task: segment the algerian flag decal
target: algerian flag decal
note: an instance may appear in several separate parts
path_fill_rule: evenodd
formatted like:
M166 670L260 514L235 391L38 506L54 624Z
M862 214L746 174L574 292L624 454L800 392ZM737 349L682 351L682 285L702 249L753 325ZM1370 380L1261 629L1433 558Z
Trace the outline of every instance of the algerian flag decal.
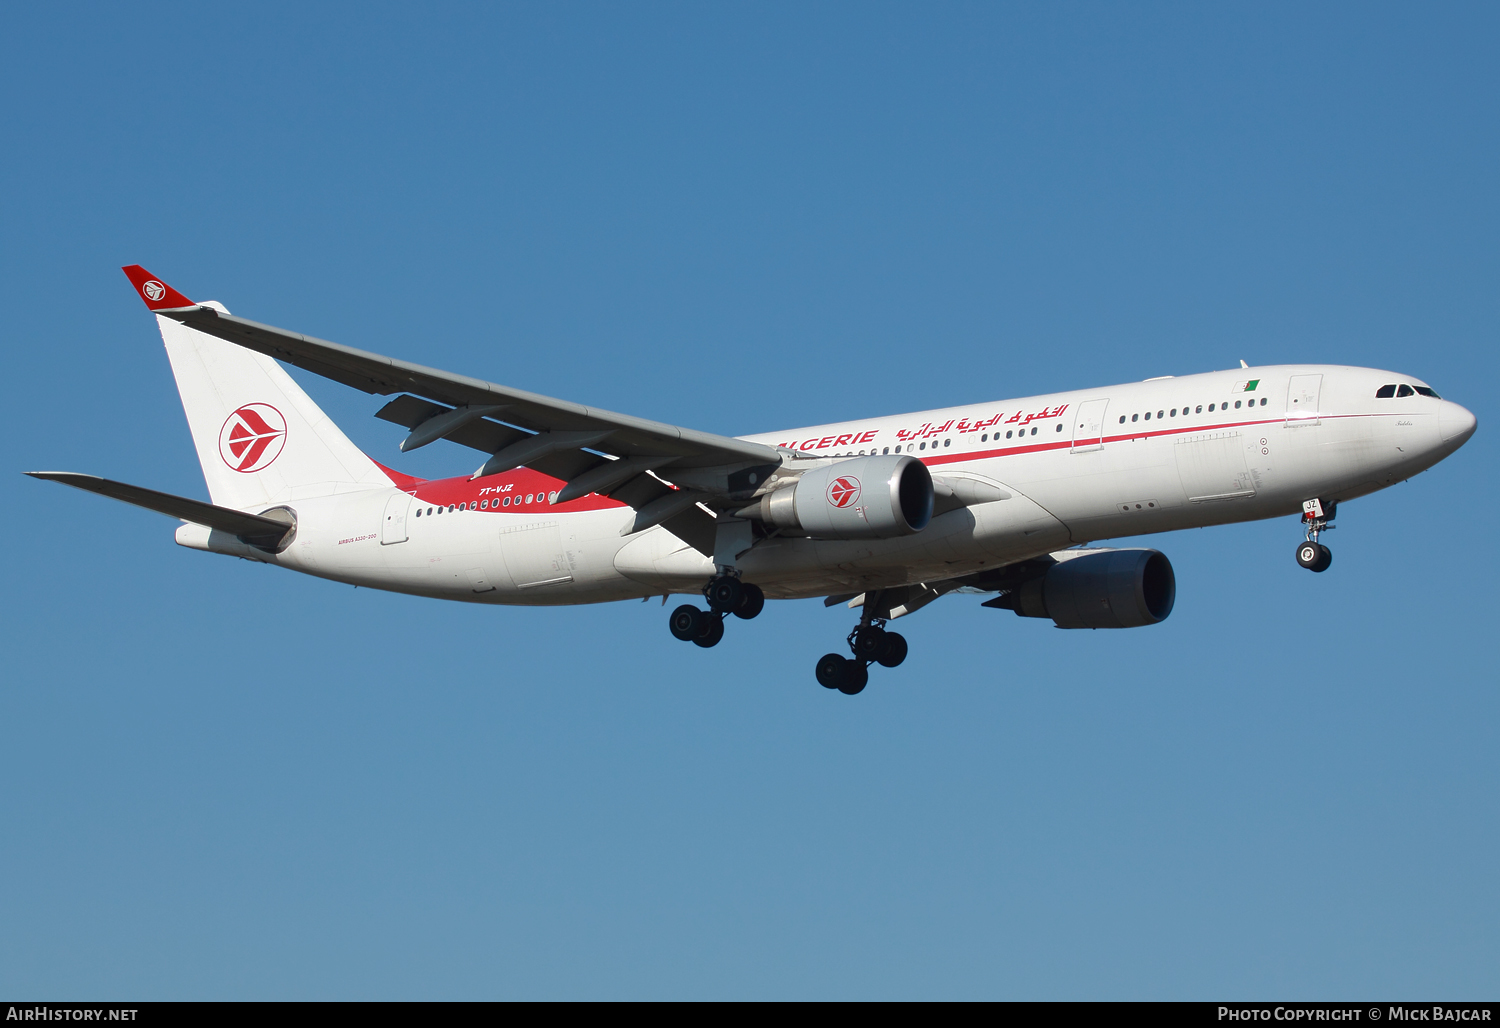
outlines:
M1236 392L1250 392L1256 390L1260 380L1254 379L1255 380L1241 381L1236 383L1231 391Z

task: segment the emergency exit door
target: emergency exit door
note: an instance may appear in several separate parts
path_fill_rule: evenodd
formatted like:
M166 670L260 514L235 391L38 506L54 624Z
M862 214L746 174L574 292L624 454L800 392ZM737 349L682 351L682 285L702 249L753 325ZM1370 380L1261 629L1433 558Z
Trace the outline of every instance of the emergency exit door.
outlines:
M1319 405L1322 374L1292 376L1289 383L1285 414L1285 422L1287 426L1302 425L1315 425L1319 423Z
M412 495L402 492L391 497L386 504L382 523L381 540L383 546L407 541L407 519L408 511L413 501Z
M1101 449L1103 445L1105 415L1108 398L1087 401L1080 405L1075 416L1071 452L1084 452Z

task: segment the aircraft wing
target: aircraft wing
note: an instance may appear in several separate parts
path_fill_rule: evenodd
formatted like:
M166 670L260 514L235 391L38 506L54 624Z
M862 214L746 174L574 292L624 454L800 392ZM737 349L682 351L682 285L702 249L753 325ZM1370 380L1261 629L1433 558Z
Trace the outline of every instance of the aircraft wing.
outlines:
M137 265L124 269L151 310L195 329L372 394L405 394L386 406L378 416L413 430L402 448L408 450L445 436L493 455L481 471L491 474L524 465L569 481L603 465L604 458L579 451L590 450L635 462L630 467L662 468L663 477L671 477L672 471L716 471L727 477L754 468L773 469L781 460L774 447L589 407L376 354L238 317L192 302ZM727 494L737 492L732 483L697 482L694 487Z

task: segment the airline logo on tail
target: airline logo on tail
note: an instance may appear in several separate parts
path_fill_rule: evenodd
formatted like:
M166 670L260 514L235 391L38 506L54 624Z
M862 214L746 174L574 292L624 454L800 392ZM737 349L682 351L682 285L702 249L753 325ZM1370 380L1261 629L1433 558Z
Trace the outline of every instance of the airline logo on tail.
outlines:
M285 419L277 409L266 403L249 403L232 412L221 429L219 443L220 454L226 465L237 472L252 473L268 467L281 453L286 440L287 430Z

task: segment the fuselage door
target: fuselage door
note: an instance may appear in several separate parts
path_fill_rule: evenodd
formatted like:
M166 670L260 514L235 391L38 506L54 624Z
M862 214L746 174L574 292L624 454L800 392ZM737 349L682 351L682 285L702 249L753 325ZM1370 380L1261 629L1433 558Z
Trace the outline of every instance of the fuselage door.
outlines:
M1102 448L1106 410L1109 400L1106 398L1089 400L1080 405L1075 416L1071 452L1085 452Z
M1319 423L1319 403L1322 374L1317 374L1294 376L1290 379L1286 404L1285 419L1287 425L1315 425Z
M413 501L413 496L403 492L399 492L389 498L386 505L382 522L381 541L383 546L407 541L407 518L409 509Z

